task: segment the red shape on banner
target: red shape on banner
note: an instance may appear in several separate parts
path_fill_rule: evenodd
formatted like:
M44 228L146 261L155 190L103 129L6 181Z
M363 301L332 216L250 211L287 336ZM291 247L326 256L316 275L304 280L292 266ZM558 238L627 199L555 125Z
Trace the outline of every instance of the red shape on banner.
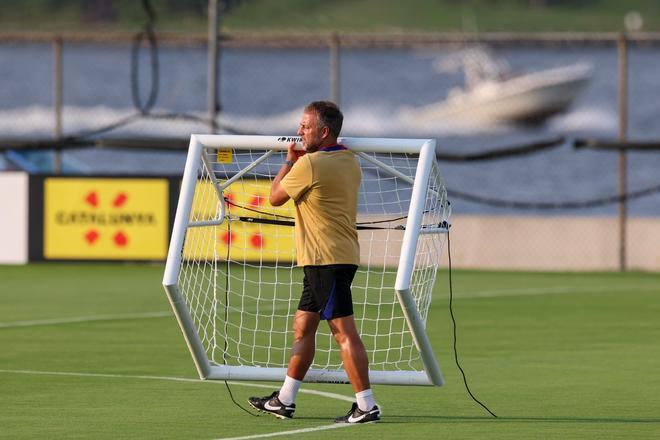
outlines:
M113 202L113 206L119 208L117 207L121 207L126 201L128 197L127 197L126 193L122 192L120 192L115 198Z
M85 198L85 201L90 205L94 207L98 207L98 197L96 192L94 191L90 191Z
M224 194L224 197L226 205L228 206L235 203L235 196L231 193L228 192Z
M114 235L113 239L116 245L120 247L123 247L127 245L128 241L128 238L121 230Z
M230 233L225 231L222 237L222 241L223 241L225 245L230 246L233 241L236 237L236 234L233 232Z
M262 206L264 202L265 198L264 196L260 195L255 195L251 200L249 204L249 205L253 207L257 207L257 208Z
M87 232L84 237L90 246L91 245L98 239L100 234L95 230L93 229Z
M250 237L250 241L251 245L255 248L262 248L264 244L264 240L262 234L256 233Z

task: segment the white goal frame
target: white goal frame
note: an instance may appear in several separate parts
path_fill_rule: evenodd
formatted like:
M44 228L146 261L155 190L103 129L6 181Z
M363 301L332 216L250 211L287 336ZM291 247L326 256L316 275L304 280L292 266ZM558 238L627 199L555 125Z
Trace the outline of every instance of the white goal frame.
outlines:
M405 227L394 288L415 345L420 354L425 371L370 371L370 379L373 384L443 385L444 381L425 328L426 324L419 314L417 306L410 290L418 238L423 234L447 234L449 226L448 222L432 227L423 224L424 205L431 169L435 161L436 142L432 139L399 139L343 137L338 141L367 161L378 161L365 153L398 153L419 155L414 180L383 163L377 164L387 172L412 184L412 194ZM285 377L287 368L250 366L216 365L211 363L178 285L178 279L182 262L182 255L199 171L205 159L204 149L268 150L263 157L275 152L286 151L291 141L300 143L300 138L295 136L191 135L191 136L163 280L163 285L194 361L200 379L282 381ZM344 371L310 369L305 378L305 382L349 383ZM241 172L221 185L217 182L217 190L221 191L233 181L240 178ZM222 223L224 216L224 203L220 203L221 218L213 220L213 224ZM258 158L252 166L258 166Z

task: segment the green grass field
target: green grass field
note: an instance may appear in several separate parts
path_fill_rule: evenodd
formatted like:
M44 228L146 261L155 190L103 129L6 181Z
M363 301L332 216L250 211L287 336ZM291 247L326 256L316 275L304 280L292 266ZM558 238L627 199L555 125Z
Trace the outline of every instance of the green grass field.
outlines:
M223 31L266 32L327 32L331 30L353 32L489 32L494 31L517 32L557 32L561 31L584 32L615 32L623 29L623 16L630 11L638 11L643 17L645 31L658 31L660 27L660 4L655 0L609 0L537 1L537 7L533 7L531 1L511 0L473 0L469 1L447 0L409 0L405 2L394 0L362 0L340 1L305 0L242 0L227 11L221 8L220 24ZM105 7L76 0L31 0L20 2L0 2L0 22L3 31L97 31L101 28L109 30L138 31L143 25L147 17L141 3L131 0L116 0L104 3ZM193 2L182 0L151 0L157 19L155 23L157 31L205 33L206 28L206 2Z
M468 398L453 359L446 270L438 280L427 328L446 379L444 388L376 386L374 390L385 415L381 424L330 429L332 418L347 411L351 394L349 385L308 385L303 388L332 394L300 393L295 420L280 421L268 416L252 417L233 405L223 382L197 381L194 366L160 285L162 266L124 265L39 264L22 267L0 267L0 438L108 438L211 439L261 435L265 438L289 431L282 436L304 439L359 437L363 439L406 438L544 439L587 438L660 438L660 274L570 273L530 273L455 271L453 275L460 358L474 393L500 417L496 420ZM278 385L252 382L230 385L235 397L242 402L250 395L267 394Z

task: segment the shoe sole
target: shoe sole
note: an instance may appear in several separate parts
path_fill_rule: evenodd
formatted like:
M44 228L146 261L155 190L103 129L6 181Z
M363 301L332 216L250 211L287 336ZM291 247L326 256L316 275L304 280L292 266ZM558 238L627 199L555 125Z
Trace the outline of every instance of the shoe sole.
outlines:
M248 402L250 406L251 406L258 411L262 413L268 414L273 416L279 419L285 420L287 419L291 419L294 417L289 417L278 414L268 411L261 409L255 406L250 402Z

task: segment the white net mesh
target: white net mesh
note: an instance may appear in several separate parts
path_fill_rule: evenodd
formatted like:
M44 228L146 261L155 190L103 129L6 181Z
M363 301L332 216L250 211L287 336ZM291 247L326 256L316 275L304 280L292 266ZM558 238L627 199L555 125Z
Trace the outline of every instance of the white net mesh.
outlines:
M285 159L283 153L260 150L238 150L226 151L204 148L183 250L178 284L211 365L286 367L292 342L292 321L302 289L302 270L296 266L293 233L294 206L292 200L280 207L273 207L267 202L271 182ZM371 371L422 371L423 366L394 289L396 275L417 165L417 155L359 153L362 171L358 211L358 225L361 254L361 263L352 287L356 323L368 353ZM422 320L426 322L436 274L446 234L423 234L419 236L410 289ZM435 161L432 166L424 203L422 231L447 226L449 211L445 189ZM343 367L336 344L326 325L321 323L317 337L317 349L312 369L340 371Z

